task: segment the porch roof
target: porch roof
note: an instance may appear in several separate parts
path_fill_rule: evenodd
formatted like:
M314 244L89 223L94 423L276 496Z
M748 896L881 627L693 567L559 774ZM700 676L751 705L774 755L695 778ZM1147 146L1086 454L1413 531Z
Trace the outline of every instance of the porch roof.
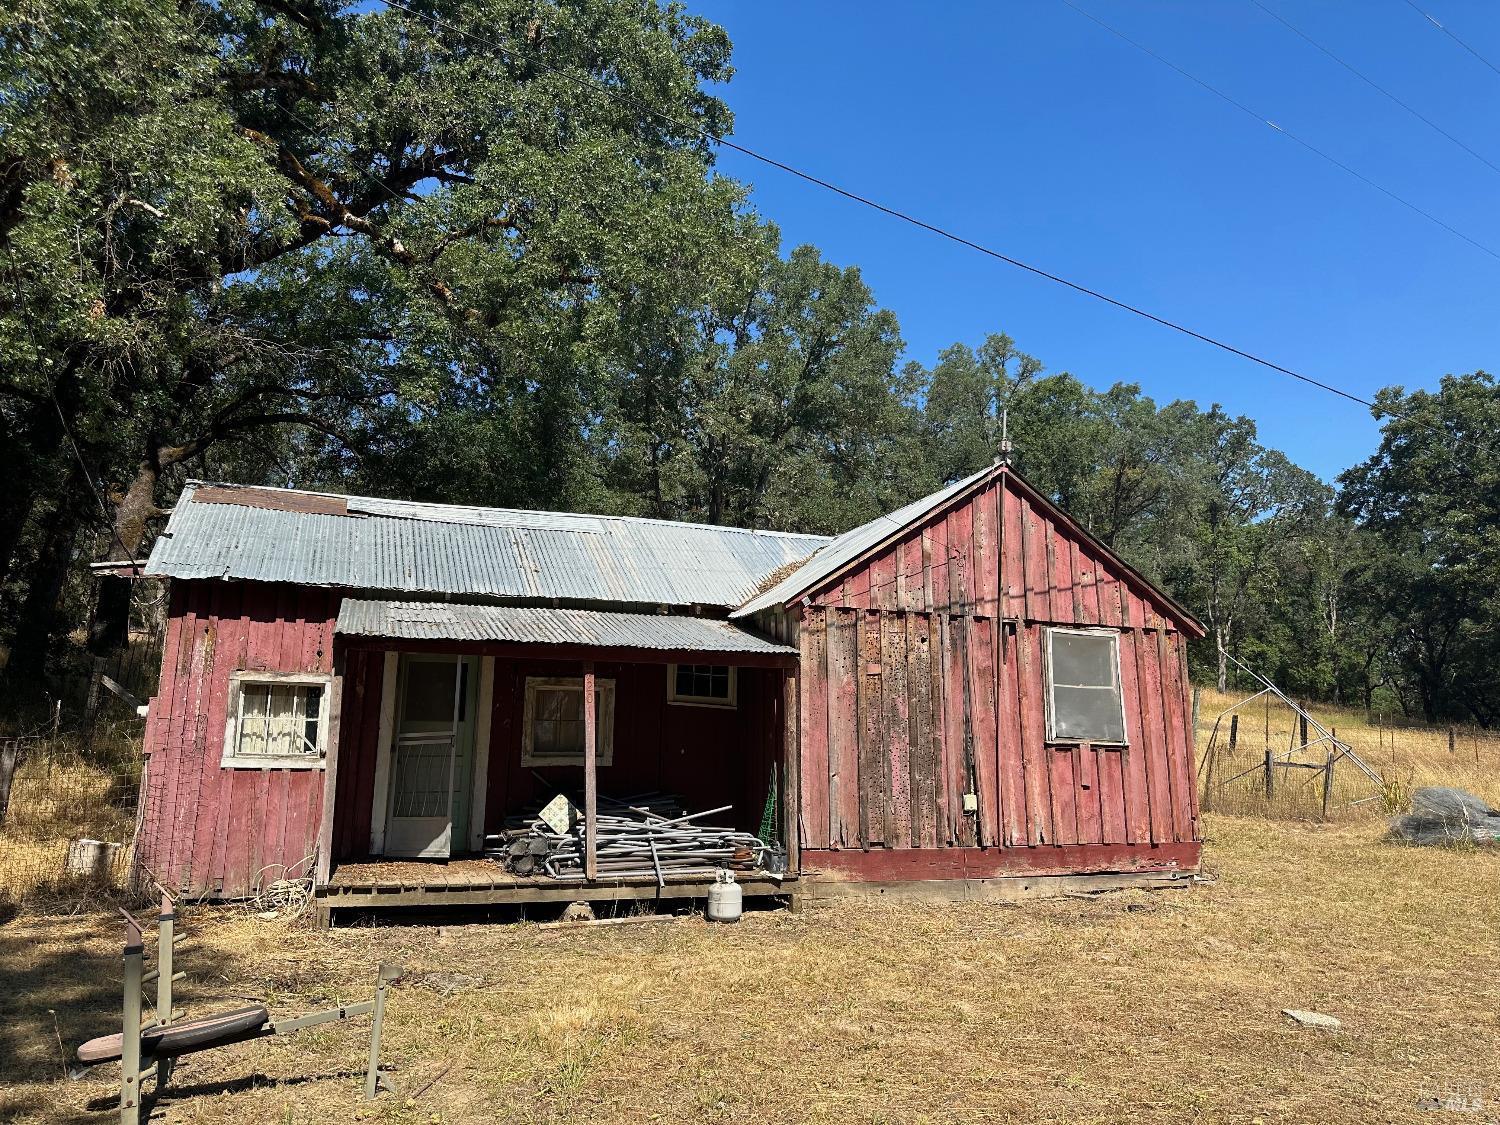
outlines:
M795 655L797 650L766 639L726 621L700 617L591 610L345 598L337 618L336 632L342 635L420 641L493 642L689 652L751 654L774 656Z

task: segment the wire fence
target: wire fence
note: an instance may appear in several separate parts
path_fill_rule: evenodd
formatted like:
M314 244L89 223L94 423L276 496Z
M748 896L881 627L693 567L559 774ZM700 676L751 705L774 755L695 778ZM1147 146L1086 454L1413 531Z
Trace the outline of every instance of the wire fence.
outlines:
M1297 702L1271 687L1243 698L1215 697L1197 724L1198 774L1201 807L1206 811L1299 820L1333 821L1406 811L1413 790L1427 786L1454 786L1492 800L1500 799L1500 733L1473 727L1432 726L1410 721L1392 723L1388 717Z
M47 716L39 724L19 731L0 732L0 901L19 902L36 899L82 902L93 894L126 891L131 877L132 845L139 819L138 803L145 760L143 752L144 717L140 710L154 692L159 673L165 598L160 583L139 581L134 585L127 645L104 658L75 653L32 712Z
M143 762L139 722L108 722L82 736L77 732L31 734L0 740L0 897L17 902L37 897L80 896L91 890L121 890L127 886Z

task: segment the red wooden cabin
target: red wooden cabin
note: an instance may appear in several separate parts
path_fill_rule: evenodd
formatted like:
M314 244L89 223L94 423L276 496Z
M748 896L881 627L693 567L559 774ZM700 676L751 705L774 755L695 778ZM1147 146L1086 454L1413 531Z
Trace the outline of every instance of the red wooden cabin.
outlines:
M756 832L773 797L791 868L787 876L742 879L749 893L794 894L816 875L832 889L933 879L1005 893L1049 876L1092 874L1119 880L1176 877L1197 868L1199 844L1183 639L1202 627L1002 464L834 539L656 521L448 506L194 483L185 490L145 572L172 580L163 676L150 708L138 864L161 882L208 897L246 897L278 877L312 875L325 908L703 895L703 880L599 879L586 886L512 877L478 854L484 837L553 789L622 798L653 789L680 794L690 809L732 805L721 823Z

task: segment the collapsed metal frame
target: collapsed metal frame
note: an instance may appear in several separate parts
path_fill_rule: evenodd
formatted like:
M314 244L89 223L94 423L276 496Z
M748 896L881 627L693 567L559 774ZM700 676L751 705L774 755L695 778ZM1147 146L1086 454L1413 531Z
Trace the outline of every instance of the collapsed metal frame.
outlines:
M1198 772L1203 794L1203 807L1211 812L1212 792L1255 773L1264 771L1267 799L1273 798L1273 768L1310 770L1322 775L1322 806L1325 818L1331 806L1334 770L1339 761L1347 760L1380 790L1371 796L1350 803L1351 808L1381 799L1385 782L1383 777L1359 756L1354 749L1317 720L1310 712L1287 695L1270 680L1232 655L1226 654L1228 660L1262 686L1260 690L1224 710L1216 718ZM1274 698L1289 709L1302 723L1304 732L1309 726L1318 734L1317 738L1307 739L1305 733L1301 745L1293 744L1279 756L1268 748L1262 761L1227 778L1215 780L1214 769L1218 757L1220 733L1224 720L1252 702L1263 697ZM1293 760L1294 756L1326 746L1326 757L1323 763Z
M380 1085L395 1093L395 1086L378 1064L388 989L402 976L402 967L383 961L378 967L374 998L285 1020L266 1020L258 1026L222 1037L154 1052L154 1060L142 1068L142 1034L156 1028L171 1028L174 1022L173 983L186 978L186 972L174 971L174 947L183 937L175 932L175 901L158 884L161 900L158 918L157 968L145 972L143 930L137 918L122 909L125 925L122 1020L118 1059L121 1065L119 1114L122 1125L140 1125L143 1081L155 1076L152 1102L161 1097L179 1056L242 1042L288 1034L325 1023L372 1015L370 1041L363 1096L364 1101L373 1101ZM154 1019L143 1024L145 987L155 984ZM70 1077L77 1078L96 1062L111 1061L107 1056L72 1067ZM105 1042L113 1036L104 1036L78 1049Z

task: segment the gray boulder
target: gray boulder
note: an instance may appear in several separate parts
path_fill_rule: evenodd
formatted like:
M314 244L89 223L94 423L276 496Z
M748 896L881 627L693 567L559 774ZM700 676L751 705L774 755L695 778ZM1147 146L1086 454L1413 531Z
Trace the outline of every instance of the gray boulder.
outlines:
M1391 837L1408 843L1427 846L1449 846L1461 843L1500 844L1500 811L1473 794L1451 787L1429 787L1416 790L1412 797L1412 813L1394 819L1391 824Z

